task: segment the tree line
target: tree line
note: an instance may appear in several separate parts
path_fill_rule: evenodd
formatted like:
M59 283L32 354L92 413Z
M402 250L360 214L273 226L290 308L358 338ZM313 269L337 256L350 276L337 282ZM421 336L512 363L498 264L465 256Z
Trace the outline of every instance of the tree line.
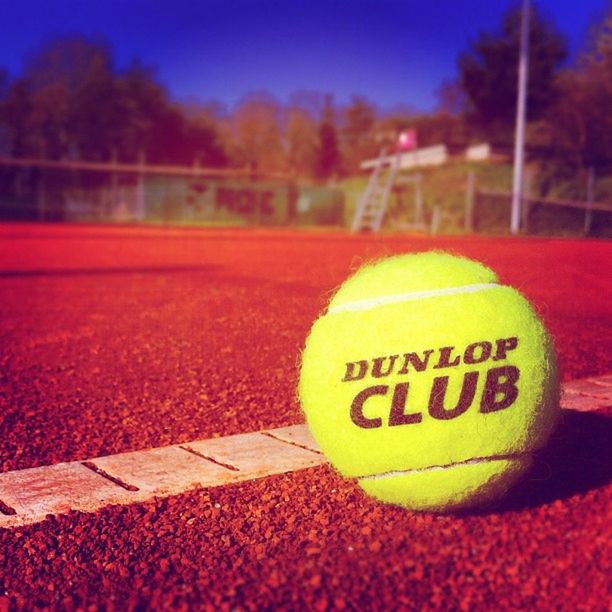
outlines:
M357 172L361 160L377 155L383 146L392 146L400 130L416 129L419 146L444 143L453 151L478 141L491 142L496 148L511 150L515 109L517 61L520 32L520 13L515 7L505 14L497 32L482 32L458 57L456 79L443 83L438 91L439 105L434 113L417 113L409 109L384 113L364 97L356 96L347 105L335 105L332 95L316 92L297 92L284 103L263 92L246 95L230 112L213 103L176 102L158 80L154 71L137 61L122 71L115 66L111 49L104 41L77 36L50 41L26 59L22 74L12 78L0 68L0 154L28 157L159 163L248 168L260 172L281 172L300 178L324 180ZM612 11L593 27L586 46L573 66L566 66L567 48L565 37L534 8L530 26L530 68L528 98L528 152L551 177L583 171L592 165L609 173L612 159Z

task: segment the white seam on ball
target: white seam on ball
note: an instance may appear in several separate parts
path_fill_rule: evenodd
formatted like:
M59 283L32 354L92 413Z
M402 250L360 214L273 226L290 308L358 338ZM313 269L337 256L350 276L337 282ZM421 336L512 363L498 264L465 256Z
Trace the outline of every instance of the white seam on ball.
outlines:
M496 461L500 461L517 460L525 458L529 458L533 456L534 451L525 451L523 452L511 453L503 455L495 455L484 457L475 457L467 460L441 465L433 465L420 468L413 468L402 470L395 470L362 476L355 477L360 480L376 480L384 478L414 474L427 472L444 471L459 466L484 464Z
M384 296L355 301L329 307L327 313L332 314L347 311L358 311L369 310L383 305L399 303L455 294L472 293L494 288L504 287L496 283L482 283L462 286L422 291L417 291L394 295Z

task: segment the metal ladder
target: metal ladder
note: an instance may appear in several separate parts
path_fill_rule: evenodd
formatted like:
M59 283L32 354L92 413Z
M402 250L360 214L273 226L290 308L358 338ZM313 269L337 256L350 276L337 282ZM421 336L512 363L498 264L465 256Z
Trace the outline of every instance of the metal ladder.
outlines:
M393 156L387 156L384 149L380 154L376 164L373 170L366 188L359 199L351 229L355 232L362 230L379 231L381 227L388 204L388 200L400 165L401 155L399 151Z

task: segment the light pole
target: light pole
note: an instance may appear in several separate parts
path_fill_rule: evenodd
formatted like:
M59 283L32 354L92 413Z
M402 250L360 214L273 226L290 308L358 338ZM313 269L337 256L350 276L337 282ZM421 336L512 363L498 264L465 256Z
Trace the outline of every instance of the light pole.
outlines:
M511 220L511 234L517 234L520 228L523 172L526 104L528 73L529 36L529 15L530 9L529 0L523 0L522 6L520 47L518 71L518 85L514 156Z

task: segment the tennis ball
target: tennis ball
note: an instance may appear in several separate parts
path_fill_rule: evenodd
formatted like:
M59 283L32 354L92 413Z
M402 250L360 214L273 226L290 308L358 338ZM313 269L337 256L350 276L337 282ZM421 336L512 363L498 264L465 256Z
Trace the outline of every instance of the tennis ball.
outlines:
M477 262L438 251L390 257L364 266L339 288L322 316L313 325L303 350L298 392L309 428L325 455L342 475L357 479L364 491L380 500L417 510L452 511L480 505L500 498L531 467L534 453L548 440L559 414L559 383L554 349L546 329L526 299L514 288L499 284L495 272Z

